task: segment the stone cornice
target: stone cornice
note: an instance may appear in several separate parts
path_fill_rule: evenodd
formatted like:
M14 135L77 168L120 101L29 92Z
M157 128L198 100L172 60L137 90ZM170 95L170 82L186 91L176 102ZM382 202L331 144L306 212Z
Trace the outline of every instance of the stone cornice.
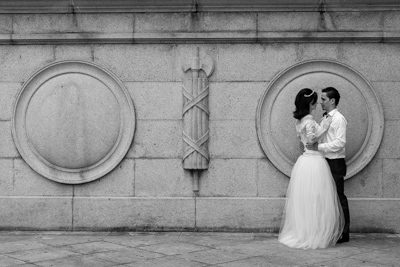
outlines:
M0 13L98 13L105 12L109 13L118 12L211 12L215 11L222 12L243 12L266 11L307 11L311 12L316 11L369 11L400 10L400 1L396 0L354 0L350 1L342 0L154 0L150 1L142 0L44 0L37 1L24 0L0 0Z
M254 33L133 33L68 33L46 34L0 34L0 45L21 44L133 44L137 43L148 44L152 44L213 43L267 43L274 42L289 43L293 42L295 43L318 42L323 43L348 42L352 43L356 42L379 43L396 43L400 42L400 32L263 32L258 34Z

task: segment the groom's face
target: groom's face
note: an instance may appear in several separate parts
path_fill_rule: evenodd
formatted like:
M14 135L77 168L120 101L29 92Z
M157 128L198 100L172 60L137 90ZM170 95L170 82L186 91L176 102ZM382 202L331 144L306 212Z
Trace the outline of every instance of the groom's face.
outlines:
M334 99L329 99L329 98L326 93L322 92L321 97L321 105L323 110L327 112L330 112L333 108L333 103Z

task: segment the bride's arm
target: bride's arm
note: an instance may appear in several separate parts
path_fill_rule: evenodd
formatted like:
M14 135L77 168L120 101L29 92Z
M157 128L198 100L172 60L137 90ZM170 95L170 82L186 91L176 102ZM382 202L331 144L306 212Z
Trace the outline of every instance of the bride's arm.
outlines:
M328 129L332 120L332 116L328 118L322 120L320 126L315 120L311 120L306 126L307 140L307 144L313 144L317 142L321 137Z

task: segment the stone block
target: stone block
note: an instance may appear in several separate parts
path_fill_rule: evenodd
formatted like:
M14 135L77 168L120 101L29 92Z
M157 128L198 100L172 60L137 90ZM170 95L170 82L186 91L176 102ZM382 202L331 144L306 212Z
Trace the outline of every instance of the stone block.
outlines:
M132 147L128 153L128 157L141 158L181 158L182 152L182 129L181 120L137 120L136 129Z
M201 175L200 180L200 196L205 197L253 197L257 196L257 160L253 159L211 159L208 171Z
M26 15L20 15L14 16L13 23L13 30L15 34L32 33L54 33L71 32L71 30L76 28L73 15L65 14L28 14Z
M320 26L322 22L320 19L320 14L316 12L263 12L258 14L257 26L258 32L269 31L317 31Z
M336 31L347 32L362 31L360 32L371 31L382 31L383 27L382 19L383 20L384 13L376 12L327 12L322 14L317 12L264 12L258 14L258 23L257 28L259 32L311 32Z
M400 120L387 120L386 119L384 128L385 127L383 135L382 142L379 149L377 153L377 157L379 158L388 159L393 159L400 158Z
M263 158L264 154L259 144L256 131L255 120L224 120L222 121L210 121L210 140L209 147L211 158Z
M289 183L289 178L285 174L280 171L267 159L258 159L257 162L257 186L258 192L257 196L262 197L285 197L286 195L287 187Z
M2 211L0 214L0 229L3 230L58 230L72 230L72 199L69 197L2 197L0 200L0 206L2 207Z
M107 14L103 13L99 13L95 14L85 13L87 14L76 14L76 23L75 27L77 32L105 33L132 33L134 29L134 18L133 14L125 13L111 13Z
M48 64L54 60L53 46L48 45L32 46L25 46L9 45L11 46L4 45L0 51L0 58L2 58L2 63L0 66L0 73L2 73L2 81L13 82L23 82L29 79L32 74L36 71Z
M250 82L245 82L241 83L235 82L230 83L226 82L227 83L210 83L210 90L209 104L210 108L210 120L252 120L255 116L258 103L260 98L267 87L267 83L260 82L256 83Z
M14 166L13 159L1 159L0 162L0 170L1 168L0 177L0 196L4 196L11 195L9 194L13 191L14 173Z
M136 45L94 45L94 58L95 62L103 66L111 71L121 79L126 82L129 81L144 81L161 82L174 81L176 80L175 59L175 50L174 45Z
M363 32L368 31L382 31L384 26L382 22L384 17L384 12L361 12L355 11L353 12L332 12L334 13L329 12L325 13L325 20L329 21L330 19L332 28L329 27L328 30L343 31L359 31Z
M250 231L254 230L261 231L277 231L280 227L285 200L284 198L210 198L196 198L196 225L199 229L216 231L223 230Z
M297 55L297 59L298 61L302 61L316 59L323 59L340 60L341 47L340 44L330 43L299 43L296 49Z
M136 83L130 82L125 83L125 84L130 93L134 103L137 117L138 120L182 120L182 97L183 99L182 90L182 84L174 82L168 83L148 83L138 82Z
M400 120L400 114L398 111L398 99L400 99L400 92L399 88L400 86L400 82L374 82L372 84L375 90L381 101L385 116L384 116L386 120Z
M355 199L349 199L349 204L351 220L350 232L376 232L397 233L400 231L400 227L398 222L400 221L400 201L397 199L368 199L359 198Z
M11 129L12 125L11 121L0 121L0 148L1 146L0 153L0 157L19 157L19 154L14 143L12 136L12 131Z
M90 32L99 33L133 32L133 15L129 14L30 14L28 15L22 15L14 16L13 23L13 29L15 34L34 33L71 33L75 32L80 33Z
M89 45L57 45L59 46L55 46L55 56L56 60L78 60L91 61L93 60L92 55L92 47Z
M134 17L135 24L134 27L134 32L143 33L166 32L184 32L190 30L191 19L190 15L187 15L187 13L137 13Z
M384 32L389 31L398 32L400 29L400 13L398 12L385 12L384 15L384 20L383 24L384 26L383 30Z
M134 172L135 164L134 160L130 159L126 159L116 166L114 170L102 177L89 183L74 186L74 196L134 196L135 177Z
M215 75L211 76L211 81L269 81L280 72L294 64L297 58L296 50L297 44L276 44L247 44L235 45L225 44L218 46L218 58L216 62L216 66Z
M341 56L340 61L350 66L360 72L369 82L380 81L384 81L388 82L393 81L399 81L400 74L400 70L398 67L400 64L400 58L395 56L400 52L400 49L398 45L389 43L385 44L379 43L347 43L341 45Z
M14 159L14 175L12 187L12 191L8 195L21 196L73 196L74 194L72 185L68 185L59 183L43 177L30 168L23 160L19 159Z
M349 179L345 181L345 193L348 198L377 198L382 197L382 181L383 171L382 164L383 164L381 159L377 159L375 158L361 171L357 174Z
M255 32L257 28L256 24L257 16L256 14L243 12L242 13L218 12L206 12L202 13L198 13L191 16L191 31L210 32Z
M135 32L143 33L166 32L231 32L256 31L256 14L246 13L217 13L211 12L209 13L194 13L190 14L186 13L167 13L159 14L145 13L141 14L139 13L135 15Z
M193 229L195 225L195 202L194 198L123 198L91 197L89 198L81 197L74 198L73 217L74 230L127 230L131 229L140 230L176 230Z
M6 15L2 14L0 17L0 34L8 34L12 33L13 29L12 27L12 23L13 17L10 15Z
M383 182L382 180L383 188L383 198L400 198L400 160L398 159L384 159L383 162Z
M135 166L135 196L140 197L185 197L193 195L192 186L192 179L189 173L184 171L181 159L137 159Z
M0 85L0 120L11 120L13 112L13 104L15 101L16 96L18 92L21 87L21 83L15 83L1 82Z

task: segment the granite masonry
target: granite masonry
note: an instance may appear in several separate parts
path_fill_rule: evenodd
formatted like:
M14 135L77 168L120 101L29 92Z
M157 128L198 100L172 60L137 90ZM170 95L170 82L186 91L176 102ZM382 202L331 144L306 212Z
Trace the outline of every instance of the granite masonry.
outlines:
M291 165L300 153L293 128L294 95L305 85L317 90L333 84L343 95L339 108L349 121L348 154L349 173L345 183L351 214L351 232L373 232L400 233L400 4L396 1L354 1L324 0L244 1L204 0L148 1L62 0L22 1L0 1L0 230L74 230L107 231L111 230L248 231L275 232L279 229ZM192 74L185 71L185 65L198 55L198 74L207 84L207 116L199 117L199 124L207 125L207 167L198 169L196 177L182 165L186 146L183 136L184 121L183 110L187 100L183 95L183 85ZM320 106L315 116L320 116Z

